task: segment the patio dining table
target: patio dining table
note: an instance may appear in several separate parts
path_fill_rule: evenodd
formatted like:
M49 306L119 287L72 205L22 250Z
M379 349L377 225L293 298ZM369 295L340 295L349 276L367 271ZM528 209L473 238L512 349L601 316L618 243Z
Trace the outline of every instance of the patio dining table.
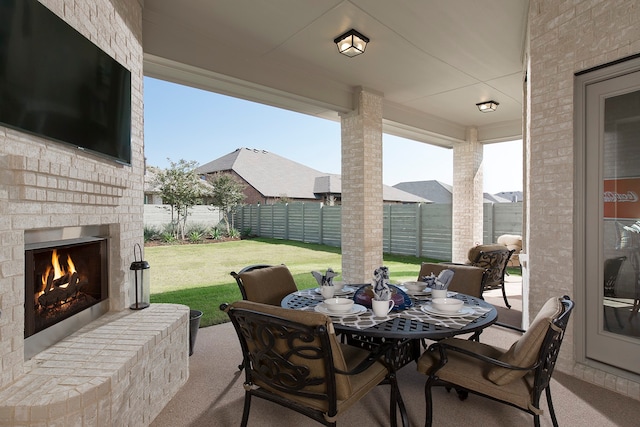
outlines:
M484 329L497 321L498 314L496 308L482 299L459 293L449 292L448 297L464 300L464 312L451 315L436 314L433 310L429 310L431 299L429 295L413 296L407 292L412 302L409 307L392 311L386 317L376 317L370 308L356 307L353 314L339 315L330 314L336 333L341 334L349 344L371 349L383 342L393 341L393 347L386 360L397 370L420 357L422 343L426 340L438 340L462 334L478 334ZM285 296L281 302L282 307L291 309L323 311L320 305L324 299L317 289L298 290ZM346 285L344 294L340 297L353 298L353 294L361 285ZM408 425L408 420L401 396L398 402L404 426Z

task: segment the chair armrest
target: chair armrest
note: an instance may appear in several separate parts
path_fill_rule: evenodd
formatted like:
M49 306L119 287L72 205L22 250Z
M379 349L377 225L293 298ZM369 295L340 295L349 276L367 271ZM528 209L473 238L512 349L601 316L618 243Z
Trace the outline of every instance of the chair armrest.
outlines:
M526 371L532 370L537 368L538 364L537 362L530 366L526 367L515 366L497 359L493 358L464 349L441 342L437 342L430 346L427 351L432 351L439 350L440 356L440 362L436 369L431 373L434 373L445 365L448 362L447 351L451 351L463 354L493 365L508 369Z
M390 352L394 344L393 342L387 342L380 345L376 347L374 351L370 352L366 359L361 362L355 367L348 371L343 371L338 369L334 369L336 373L346 375L356 375L365 371L376 362L389 352ZM384 363L391 372L392 366L383 360Z

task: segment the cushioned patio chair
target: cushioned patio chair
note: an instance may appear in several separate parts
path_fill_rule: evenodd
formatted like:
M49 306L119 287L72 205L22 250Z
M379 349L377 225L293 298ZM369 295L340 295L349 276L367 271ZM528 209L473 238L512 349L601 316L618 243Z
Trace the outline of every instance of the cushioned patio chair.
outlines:
M375 353L339 343L336 337L331 319L322 313L287 309L248 301L238 301L230 305L224 304L219 308L227 312L235 328L242 348L245 368L245 396L242 426L247 426L252 396L259 397L276 403L305 415L327 426L335 426L337 418L379 384L390 384L390 424L396 426L396 406L402 403L398 389L395 373L382 362L392 343L378 348Z
M487 270L484 285L484 289L501 288L504 301L507 308L511 308L507 298L504 284L506 271L509 260L514 251L501 244L491 244L489 245L478 245L471 248L468 252L468 259L465 265L470 265L482 268ZM449 263L453 265L459 265L461 264Z
M481 299L487 274L486 269L469 265L442 263L436 263L422 262L417 281L421 281L424 276L428 276L433 273L437 277L442 270L450 269L455 272L449 285L448 290L473 296Z
M518 235L510 234L505 234L497 237L496 243L504 245L510 250L514 250L514 251L509 260L508 265L510 267L516 267L521 269L521 265L519 259L519 255L522 250L522 236Z
M539 426L541 413L540 400L543 391L545 391L550 414L554 427L558 425L553 407L550 389L550 382L566 327L574 304L567 295L561 298L550 298L539 312L526 332L506 351L483 343L455 338L446 339L431 345L418 360L417 370L428 376L425 387L426 409L426 425L431 426L434 406L432 400L432 387L439 386L456 389L461 399L465 399L469 392L507 404L520 409L534 416L534 425Z
M244 300L280 306L281 300L287 295L293 292L297 291L297 287L289 269L284 265L279 265L275 266L264 264L258 264L244 267L239 273L233 272L230 273L235 279L239 287Z
M254 264L244 267L239 273L233 272L230 273L235 280L240 290L243 300L245 300L279 306L283 298L290 293L297 291L297 286L288 268L284 265L273 266L268 264ZM244 364L242 363L237 366L240 371L244 368Z

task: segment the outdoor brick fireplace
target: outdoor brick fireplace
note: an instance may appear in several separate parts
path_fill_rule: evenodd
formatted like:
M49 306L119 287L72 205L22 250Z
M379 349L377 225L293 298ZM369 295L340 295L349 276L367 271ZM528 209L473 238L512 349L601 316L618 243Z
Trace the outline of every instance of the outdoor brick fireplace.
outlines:
M55 0L38 0L131 72L131 164L124 165L80 150L74 147L0 125L0 367L0 426L106 425L111 426L147 426L188 379L188 307L171 304L153 304L145 310L129 310L129 267L134 259L134 245L143 243L143 181L144 175L142 69L142 2L119 0L68 3ZM32 340L42 341L32 348ZM65 330L57 336L61 324Z
M70 227L41 230L29 230L25 232L25 358L28 359L108 311L108 227Z

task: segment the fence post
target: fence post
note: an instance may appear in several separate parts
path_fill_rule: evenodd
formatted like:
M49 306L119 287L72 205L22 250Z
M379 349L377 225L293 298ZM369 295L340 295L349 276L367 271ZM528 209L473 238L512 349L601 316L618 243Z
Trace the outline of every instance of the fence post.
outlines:
M261 204L259 204L257 205L256 214L257 215L256 222L257 226L259 235L262 235L261 220Z
M416 252L415 250L416 257L421 257L422 255L422 215L421 208L422 210L422 203L418 203L416 206L415 220L416 240Z
M319 224L319 242L320 244L324 244L324 203L320 203Z
M290 204L286 202L285 207L285 240L289 240L289 208Z

